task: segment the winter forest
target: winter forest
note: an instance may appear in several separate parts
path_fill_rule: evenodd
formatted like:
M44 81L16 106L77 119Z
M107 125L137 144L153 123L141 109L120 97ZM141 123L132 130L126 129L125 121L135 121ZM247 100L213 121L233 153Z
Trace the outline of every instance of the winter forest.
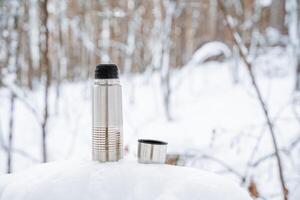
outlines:
M92 122L92 88L95 66L100 63L115 63L119 68L123 96L124 156L130 159L136 159L137 139L142 138L160 139L168 142L167 164L211 171L231 179L247 191L254 200L300 200L300 0L115 0L0 0L0 175L17 173L36 164L78 158L90 158Z

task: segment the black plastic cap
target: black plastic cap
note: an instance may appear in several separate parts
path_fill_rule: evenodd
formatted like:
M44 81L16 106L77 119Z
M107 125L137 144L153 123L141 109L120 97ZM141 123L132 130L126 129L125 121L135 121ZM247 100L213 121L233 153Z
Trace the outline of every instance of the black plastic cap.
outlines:
M113 64L100 64L96 66L95 75L95 79L117 79L118 77L118 69L117 65Z
M167 145L168 143L163 141L148 139L139 139L138 142L141 143L149 144L156 145Z

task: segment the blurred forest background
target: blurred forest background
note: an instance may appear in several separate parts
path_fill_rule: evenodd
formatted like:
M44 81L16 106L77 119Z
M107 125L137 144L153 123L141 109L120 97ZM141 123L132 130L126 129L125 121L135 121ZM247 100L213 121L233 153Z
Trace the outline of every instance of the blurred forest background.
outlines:
M147 137L162 139L169 142L168 163L204 169L227 175L249 190L253 197L259 199L300 199L300 193L300 6L299 0L154 0L126 0L120 1L106 0L0 0L0 173L11 173L41 162L46 162L81 156L86 158L90 154L91 122L91 87L95 66L100 63L114 63L119 66L124 92L124 134L127 157L136 157L136 138Z

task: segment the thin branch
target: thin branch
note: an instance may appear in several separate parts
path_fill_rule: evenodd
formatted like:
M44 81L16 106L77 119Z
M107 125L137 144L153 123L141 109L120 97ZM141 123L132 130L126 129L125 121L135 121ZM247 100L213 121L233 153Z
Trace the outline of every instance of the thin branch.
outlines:
M279 151L284 153L288 155L290 154L290 152L300 144L300 137L298 137L293 141L292 141L288 147L284 149L279 150ZM258 165L272 157L276 156L275 152L268 154L264 156L249 164L249 166L253 167L257 167Z
M226 169L230 172L234 174L242 180L243 183L245 178L241 173L240 173L232 167L223 161L217 158L207 155L205 155L205 154L198 157L199 158L210 160L213 161L217 163Z
M254 74L252 70L252 65L248 59L247 58L247 50L243 44L241 39L239 35L230 24L226 9L222 0L218 0L218 3L223 14L225 19L226 25L228 28L233 38L233 40L236 45L237 46L240 53L241 57L245 64L248 72L250 76L252 83L253 86L257 95L258 99L262 109L265 116L272 140L273 145L277 162L280 181L283 194L284 198L284 200L288 200L288 191L284 178L282 165L281 158L279 153L277 141L273 127L266 104L265 103L260 90L258 87Z
M292 102L292 111L294 114L296 120L300 123L300 117L296 109L296 101L295 98Z
M290 151L294 148L299 144L300 144L300 136L294 140L290 145L289 147L289 151Z
M255 155L259 148L260 144L261 140L262 142L262 137L263 137L265 132L268 127L267 128L267 124L264 124L260 134L250 155L250 157L248 161L247 167L245 171L245 175L243 176L247 177L248 175L248 173L250 169L250 167L253 167L253 161L255 157ZM280 116L282 112L283 112L287 105L284 106L280 109L272 120L273 120L273 124L274 123L280 119Z
M268 160L269 159L274 157L275 155L274 151L273 153L269 154L266 155L258 159L254 162L250 163L249 166L254 167L256 167L263 162Z
M16 153L32 161L33 162L37 163L41 161L40 160L34 157L25 151L20 149L14 148L11 149L12 153ZM6 152L8 152L8 148L4 143L4 141L2 137L2 134L0 134L0 147Z
M25 151L20 149L14 148L12 148L12 153L15 153L20 155L30 160L35 163L39 163L40 161L41 160L34 157ZM3 145L2 143L2 147L7 153L8 149L5 145Z
M27 159L31 160L31 161L36 163L39 162L39 159L36 158L31 155L25 151L17 148L13 148L12 146L11 151L13 153L15 153L27 158ZM9 150L7 146L5 145L5 141L4 141L2 129L1 124L1 120L0 123L0 148L1 148L6 152L10 151Z
M41 123L42 120L41 119L38 111L26 100L25 96L21 95L20 94L20 93L17 87L15 86L9 85L11 84L6 83L6 81L2 81L2 83L9 91L13 93L16 98L25 105L28 110L32 112L36 119L37 119L38 123Z
M201 153L197 151L198 152L192 153L186 153L181 156L185 156L183 157L188 158L194 159L193 163L195 160L199 160L203 159L201 160L207 159L205 160L210 160L218 164L224 168L226 170L231 173L235 175L240 179L241 179L241 182L244 182L245 178L241 173L236 170L231 166L225 162L221 160L218 158L214 157L210 155L205 154L201 154Z

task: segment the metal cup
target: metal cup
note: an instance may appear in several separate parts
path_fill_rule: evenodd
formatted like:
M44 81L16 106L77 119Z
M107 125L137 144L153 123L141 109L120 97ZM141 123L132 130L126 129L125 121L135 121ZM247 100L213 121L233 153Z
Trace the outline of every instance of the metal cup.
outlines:
M139 163L150 164L164 164L166 160L167 146L168 143L162 141L146 139L139 139L138 142L138 161Z

